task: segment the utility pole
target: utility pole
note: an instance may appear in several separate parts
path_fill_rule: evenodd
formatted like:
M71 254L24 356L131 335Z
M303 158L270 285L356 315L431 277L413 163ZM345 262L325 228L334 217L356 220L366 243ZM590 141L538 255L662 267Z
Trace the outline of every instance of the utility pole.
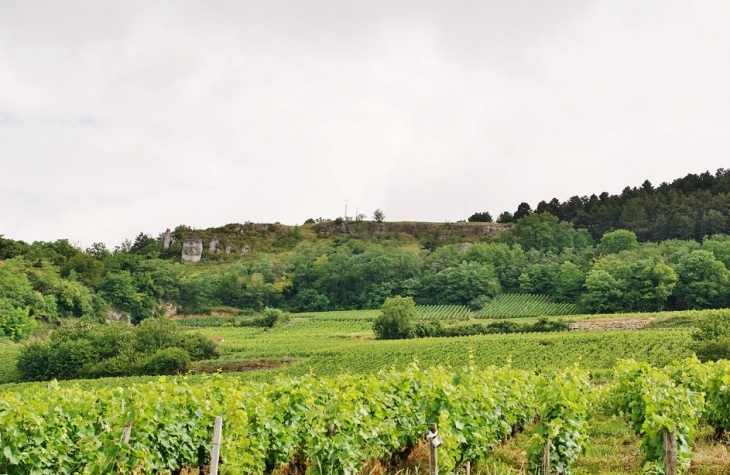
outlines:
M467 212L467 204L465 201L464 206L464 222L468 221L467 220L467 216L466 218Z
M345 199L345 215L344 217L346 221L347 216L348 208L347 210L348 204L348 199Z

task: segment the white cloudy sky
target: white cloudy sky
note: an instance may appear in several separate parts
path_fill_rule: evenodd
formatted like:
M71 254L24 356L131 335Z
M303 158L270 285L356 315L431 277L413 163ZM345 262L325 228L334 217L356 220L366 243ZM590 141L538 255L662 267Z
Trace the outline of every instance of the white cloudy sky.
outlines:
M300 223L310 217L344 215L344 200L368 215L381 207L389 220L459 220L465 212L514 210L520 202L620 190L648 179L657 184L680 176L730 166L730 1L711 1L411 1L76 1L0 1L0 235L29 241L68 238L84 246L100 240L113 245L142 231L154 234L181 223L201 228L242 221Z

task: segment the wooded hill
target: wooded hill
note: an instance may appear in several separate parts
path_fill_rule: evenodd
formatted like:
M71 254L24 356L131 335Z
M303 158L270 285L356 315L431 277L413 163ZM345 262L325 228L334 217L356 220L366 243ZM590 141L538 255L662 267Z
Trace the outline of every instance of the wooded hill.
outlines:
M727 234L728 173L723 170L714 175L702 174L697 180L686 178L653 190L650 184L617 197L604 196L594 208L586 205L572 217L560 204L560 216L527 210L515 223L408 223L325 220L299 226L245 223L201 230L178 226L167 239L142 234L112 250L97 242L84 251L71 246L67 240L28 243L0 237L0 332L17 340L30 334L34 320L56 321L60 318L87 317L103 320L113 313L129 315L133 323L174 309L186 313L206 313L219 306L258 312L269 306L295 311L379 308L387 296L412 296L418 304L469 305L476 310L501 293L528 293L548 296L553 302L577 304L584 312L601 313L730 307L730 238ZM659 224L662 213L679 217L666 227L680 240L641 242L633 231L621 229L595 237L599 229L626 225L646 234ZM181 264L182 241L193 233L202 241L202 261L193 265ZM639 206L648 217L652 202L662 211L647 229L630 220L632 206ZM591 232L572 223L595 218Z
M235 258L253 251L257 252L276 253L290 251L301 242L319 243L332 242L341 243L353 239L364 242L396 245L413 246L420 248L433 249L444 245L468 242L474 243L496 240L500 233L510 228L512 224L458 222L454 223L348 221L339 218L296 226L289 226L278 223L270 224L255 223L235 224L196 230L182 224L170 232L172 242L168 248L160 247L164 240L163 233L156 238L140 234L135 242L127 242L121 247L129 249L133 246L149 248L160 253L160 257L175 260L181 257L183 239L193 235L199 237L203 245L202 261L221 261L230 256ZM216 245L210 245L215 239Z
M640 241L662 241L668 239L688 239L701 240L703 236L721 233L726 234L730 232L730 170L720 168L715 173L689 174L670 183L662 183L656 187L647 180L637 187L627 187L618 195L605 192L588 196L573 196L562 202L557 198L540 201L533 211L538 213L547 212L580 228L587 229L595 239L607 232L618 229L628 229L635 233ZM532 212L533 208L528 203L522 202L514 214L507 212L500 214L499 222L512 222Z

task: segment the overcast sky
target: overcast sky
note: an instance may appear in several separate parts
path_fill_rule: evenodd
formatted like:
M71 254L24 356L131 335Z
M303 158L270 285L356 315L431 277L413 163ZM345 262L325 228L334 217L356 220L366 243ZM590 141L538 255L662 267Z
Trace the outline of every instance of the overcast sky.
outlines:
M245 221L297 224L310 217L341 217L348 198L350 215L383 209L387 220L457 221L476 211L514 211L519 203L609 191L615 193L648 179L657 184L685 175L730 166L730 1L641 1L372 1L64 1L0 1L0 235L28 241L67 238L85 247L98 240L112 246L143 231L154 235L180 224L201 228Z

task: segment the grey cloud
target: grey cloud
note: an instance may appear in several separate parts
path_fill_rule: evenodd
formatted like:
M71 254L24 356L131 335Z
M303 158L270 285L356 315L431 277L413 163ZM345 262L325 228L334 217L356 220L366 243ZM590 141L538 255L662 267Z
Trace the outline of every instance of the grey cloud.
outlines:
M619 190L648 178L656 183L686 174L725 166L730 143L729 32L725 24L730 8L726 2L631 1L395 2L276 1L164 2L2 2L0 11L0 234L28 240L67 237L87 244L101 239L112 245L143 230L152 234L179 223L202 227L244 220L296 223L310 217L342 215L345 201L369 215L379 206L390 219L454 220L463 218L465 201L468 212L514 210L519 202Z

